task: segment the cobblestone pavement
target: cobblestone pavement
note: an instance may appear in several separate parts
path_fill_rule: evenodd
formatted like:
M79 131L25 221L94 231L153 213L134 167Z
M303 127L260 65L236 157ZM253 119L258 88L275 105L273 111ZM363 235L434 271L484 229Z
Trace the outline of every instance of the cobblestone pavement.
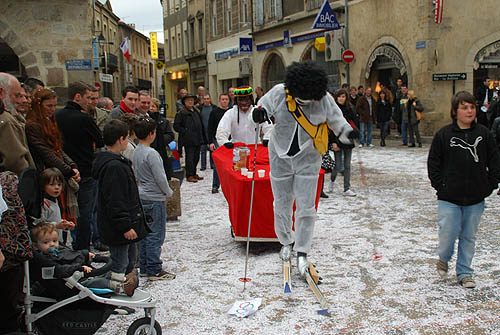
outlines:
M498 261L500 236L500 198L495 193L486 200L486 208L477 238L477 249L473 263L478 288L468 290L459 286L454 275L454 258L450 264L450 277L446 280L439 279L435 269L437 234L435 193L427 177L426 161L429 145L414 149L399 147L394 140L388 147L356 148L353 154L352 188L359 196L352 198L342 197L342 176L338 177L334 189L329 198L320 200L313 249L309 258L315 263L324 281L320 287L331 304L330 316L317 315L318 304L307 286L293 269L293 292L290 298L283 298L281 266L278 256L280 246L276 243L251 243L248 275L253 279L242 293L243 284L237 279L244 274L245 244L236 242L231 238L227 207L223 194L211 194L211 169L201 173L206 179L198 184L182 184L182 217L176 222L167 222L167 235L162 254L166 268L177 273L176 280L160 282L142 282L141 286L158 298L158 319L165 334L467 334L500 334L500 265ZM248 318L241 319L228 315L227 311L236 299L263 298L259 311ZM130 316L112 316L98 334L124 334L132 321L144 315L140 311ZM359 158L363 163L367 177L367 187L360 182ZM374 261L374 250L382 257Z

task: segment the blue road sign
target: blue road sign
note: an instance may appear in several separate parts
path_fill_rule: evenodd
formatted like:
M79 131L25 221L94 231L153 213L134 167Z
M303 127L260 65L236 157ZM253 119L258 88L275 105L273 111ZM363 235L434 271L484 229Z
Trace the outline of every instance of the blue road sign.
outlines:
M252 46L252 38L240 38L239 41L240 42L239 51L240 54L251 54L253 49Z
M313 24L312 29L318 29L337 30L341 29L340 25L336 19L332 9L329 4L328 0L325 0Z
M70 60L66 60L66 70L69 71L79 71L92 70L92 64L91 60L87 59L72 59Z

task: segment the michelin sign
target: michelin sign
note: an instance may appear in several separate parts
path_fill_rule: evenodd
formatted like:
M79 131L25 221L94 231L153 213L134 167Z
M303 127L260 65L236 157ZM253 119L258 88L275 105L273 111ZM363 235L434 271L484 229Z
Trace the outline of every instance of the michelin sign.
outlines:
M332 9L329 4L328 0L325 0L313 24L312 29L318 29L337 30L341 29L340 25L336 19Z

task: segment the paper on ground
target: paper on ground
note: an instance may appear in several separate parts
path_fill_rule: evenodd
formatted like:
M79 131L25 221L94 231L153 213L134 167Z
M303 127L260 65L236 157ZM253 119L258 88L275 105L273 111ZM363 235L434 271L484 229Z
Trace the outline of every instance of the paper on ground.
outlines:
M246 317L256 312L261 304L262 300L261 298L257 298L253 299L244 301L235 301L235 302L232 306L228 312L228 314L237 315L235 316L242 317L240 318Z

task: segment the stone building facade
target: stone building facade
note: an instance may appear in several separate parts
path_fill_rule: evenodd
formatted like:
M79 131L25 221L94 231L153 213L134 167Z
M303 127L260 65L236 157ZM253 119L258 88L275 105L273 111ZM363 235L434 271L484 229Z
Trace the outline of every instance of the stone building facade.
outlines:
M208 76L206 54L206 17L205 11L206 7L206 0L191 0L188 4L188 31L189 35L188 52L186 59L189 64L191 82L191 86L188 90L191 92L196 92L198 86L206 86L208 83Z
M94 82L94 76L92 70L66 70L66 61L92 59L92 46L91 13L89 0L75 0L70 2L61 0L41 0L36 2L28 0L1 0L0 5L0 46L2 54L9 53L11 59L20 59L18 68L5 68L4 64L0 65L0 70L6 71L20 77L33 77L41 79L49 86L55 89L62 100L66 99L68 82L80 80L90 83Z
M161 0L163 8L164 27L165 68L165 98L168 105L167 116L174 117L176 112L175 104L178 98L178 91L182 88L190 89L192 85L190 76L189 65L185 58L189 55L189 40L187 0Z
M234 0L211 0L206 2L207 24L207 58L209 83L208 81L209 90L213 97L217 97L220 93L227 92L229 87L234 87L249 84L251 80L252 65L251 58L251 52L248 48L253 46L253 42L251 37L252 5L251 0L232 1Z

